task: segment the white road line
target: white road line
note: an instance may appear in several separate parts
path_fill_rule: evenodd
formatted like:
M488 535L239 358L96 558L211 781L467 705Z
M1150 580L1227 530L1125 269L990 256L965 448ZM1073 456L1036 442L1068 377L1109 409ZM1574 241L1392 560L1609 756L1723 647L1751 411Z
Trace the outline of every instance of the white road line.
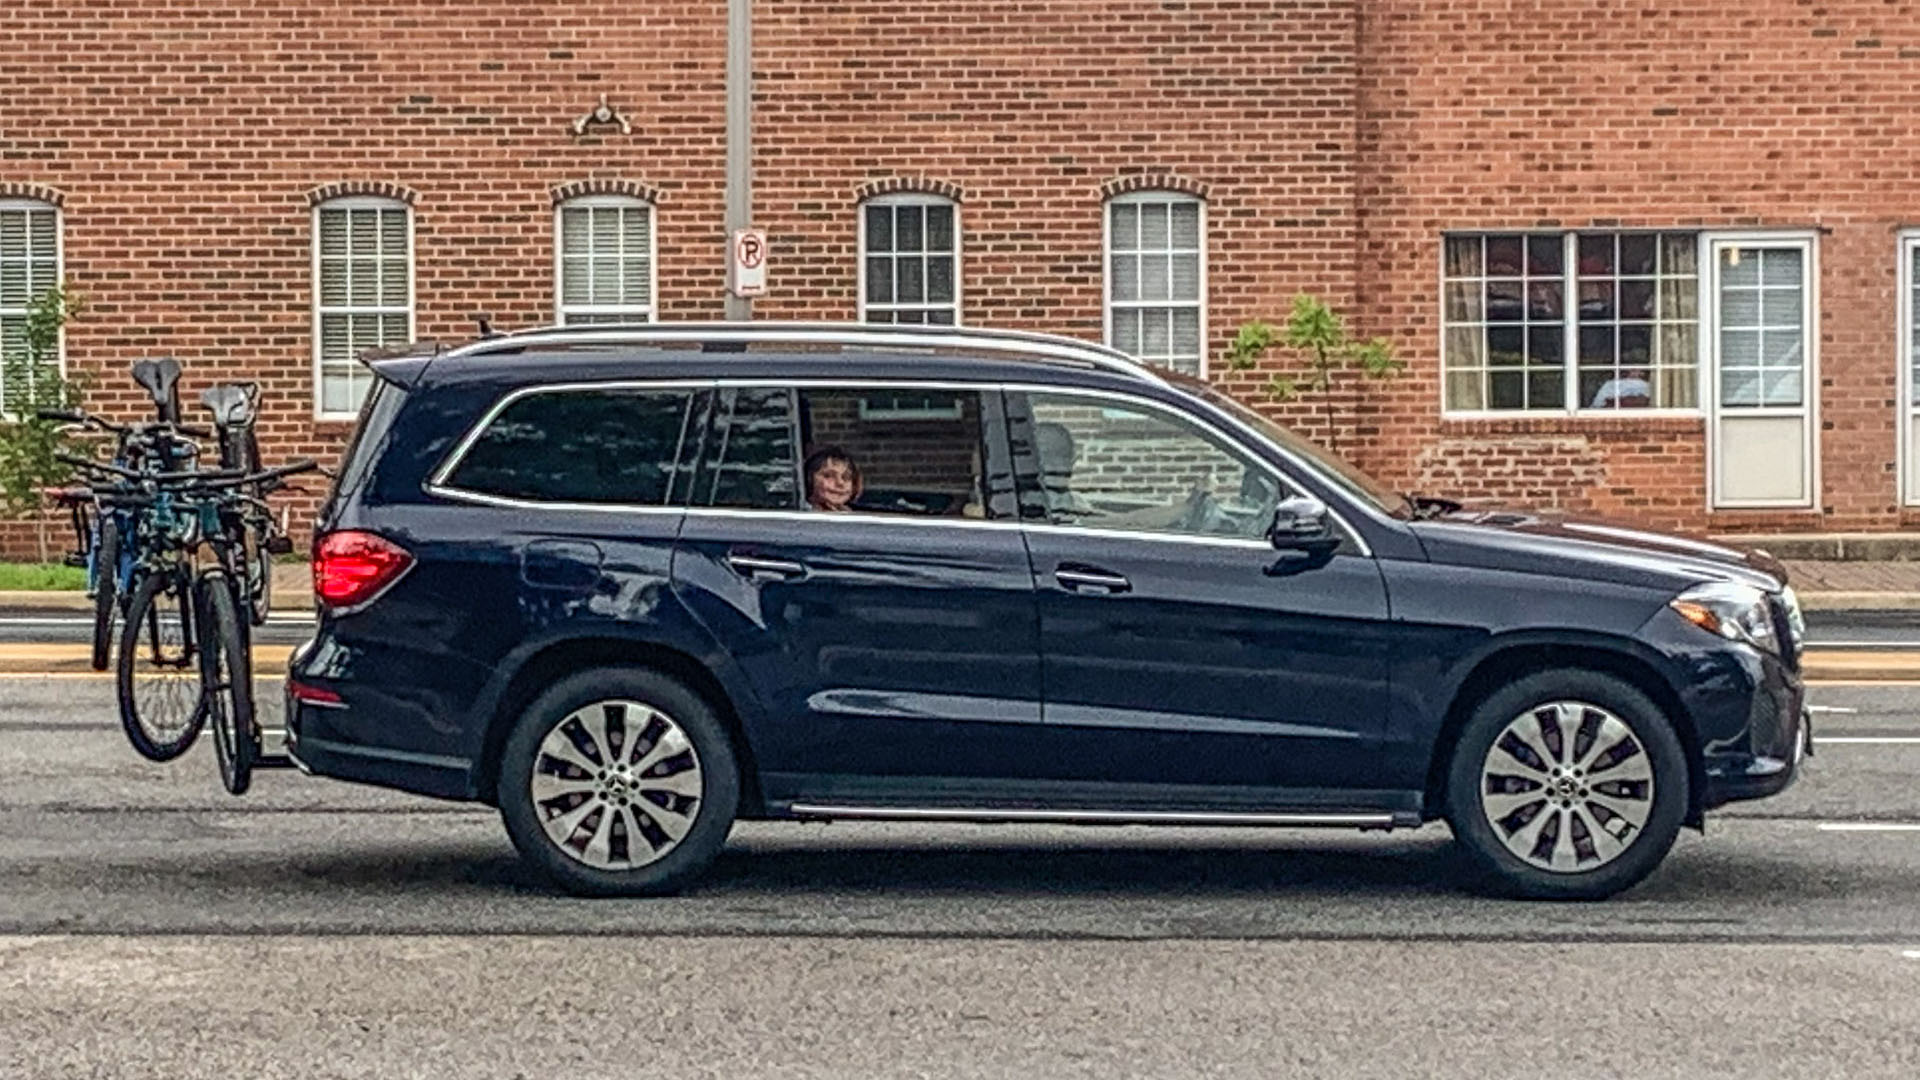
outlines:
M1920 832L1920 823L1878 822L1822 822L1817 825L1818 830L1833 832Z
M1920 950L1907 950L1901 954L1905 959L1920 960Z
M1812 650L1824 648L1882 648L1892 650L1920 648L1920 641L1896 640L1838 640L1836 641L1808 641L1803 644L1803 650Z
M1808 711L1815 713L1848 714L1854 714L1858 712L1857 708L1819 705L1807 705Z
M1886 744L1891 745L1920 744L1920 736L1824 736L1816 734L1815 741L1816 748L1832 744Z

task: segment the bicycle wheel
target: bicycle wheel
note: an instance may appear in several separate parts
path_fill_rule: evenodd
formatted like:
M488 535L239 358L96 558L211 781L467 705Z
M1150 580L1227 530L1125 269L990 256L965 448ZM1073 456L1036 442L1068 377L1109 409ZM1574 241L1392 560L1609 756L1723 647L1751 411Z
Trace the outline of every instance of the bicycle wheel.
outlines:
M119 567L119 531L112 513L103 509L98 519L98 538L93 555L94 592L95 605L91 661L94 671L104 671L109 666L116 611Z
M254 723L251 674L246 641L237 611L233 584L223 571L202 575L197 582L204 631L200 656L201 681L214 734L215 747L222 783L231 794L241 795L249 788L253 765L259 754L258 733Z
M185 573L170 569L146 575L135 590L122 629L117 669L117 685L121 721L130 742L139 753L153 761L171 761L189 749L205 724L207 709L196 665L196 630L188 581Z
M248 606L248 617L254 627L264 626L270 613L273 559L264 542L260 531L250 526L243 526L243 569Z

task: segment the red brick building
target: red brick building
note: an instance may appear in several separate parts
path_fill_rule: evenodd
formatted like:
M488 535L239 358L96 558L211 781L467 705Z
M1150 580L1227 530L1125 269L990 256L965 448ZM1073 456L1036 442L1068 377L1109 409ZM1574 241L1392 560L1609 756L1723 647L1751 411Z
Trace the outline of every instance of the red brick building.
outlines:
M1338 396L1342 448L1406 488L1588 511L1711 531L1894 530L1920 518L1912 381L1920 210L1920 23L1910 5L1850 0L1699 5L1662 0L1329 0L1317 3L758 0L753 9L753 222L771 233L770 287L754 317L955 321L1103 338L1147 358L1205 372L1258 402L1270 369L1230 374L1219 356L1240 322L1283 319L1295 292L1311 291L1398 347L1405 373ZM14 351L28 294L61 274L89 299L65 340L68 368L96 372L95 405L127 416L140 408L125 362L170 353L188 364L188 401L208 382L245 376L265 383L268 455L336 453L362 386L353 351L398 337L465 339L481 312L503 327L589 318L720 318L725 296L726 3L162 3L83 0L0 11L0 348ZM1292 410L1317 435L1317 409Z

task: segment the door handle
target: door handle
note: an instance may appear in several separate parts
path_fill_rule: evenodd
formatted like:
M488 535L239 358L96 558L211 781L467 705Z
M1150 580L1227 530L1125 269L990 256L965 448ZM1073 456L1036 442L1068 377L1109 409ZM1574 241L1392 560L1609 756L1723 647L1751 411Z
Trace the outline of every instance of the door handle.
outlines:
M807 569L804 564L792 561L736 554L729 554L725 560L732 569L750 579L769 577L787 580L805 576Z
M1130 591L1131 583L1125 576L1091 569L1062 567L1053 573L1056 581L1071 591L1099 591L1107 593L1120 593Z

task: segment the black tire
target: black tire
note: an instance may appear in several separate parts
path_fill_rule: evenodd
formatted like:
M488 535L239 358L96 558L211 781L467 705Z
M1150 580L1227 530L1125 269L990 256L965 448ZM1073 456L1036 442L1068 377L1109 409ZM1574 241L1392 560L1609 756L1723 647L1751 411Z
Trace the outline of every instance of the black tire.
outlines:
M706 868L723 847L738 809L741 783L731 737L710 704L690 688L663 673L641 668L599 668L580 671L554 684L526 707L509 735L503 751L497 785L498 802L507 831L520 855L566 891L587 896L652 896L677 892ZM602 768L600 781L560 775L555 769L573 769L542 748L547 737L589 737L575 715L599 717L616 765L636 768L609 788L610 768ZM575 854L547 831L580 813L572 834L590 833ZM537 767L547 783L593 786L537 801L533 788ZM675 781L697 780L699 795L691 802L656 787ZM593 847L602 838L618 857L609 868L589 865ZM633 719L631 708L591 710L597 703L636 703L651 712ZM666 754L649 765L649 758L679 742L683 738L688 749ZM682 827L683 833L664 848L657 840ZM651 859L636 864L633 851ZM602 755L581 753L576 761Z
M254 765L259 756L259 735L255 723L248 644L238 614L232 584L224 573L210 573L197 580L204 630L200 659L201 681L223 786L233 795L241 795L248 789Z
M1494 691L1477 705L1455 743L1448 772L1446 813L1456 839L1489 890L1517 899L1602 900L1640 882L1659 865L1674 844L1689 805L1689 776L1685 753L1670 719L1638 689L1616 677L1590 670L1558 669L1532 674ZM1537 751L1495 750L1495 743L1524 721L1537 725L1532 729L1549 756L1538 770L1523 761L1523 754L1539 758ZM1570 709L1576 734L1570 746L1541 721L1548 708L1562 702L1587 707ZM1523 848L1535 816L1559 819L1542 821L1529 854L1535 859L1567 856L1575 865L1553 870L1511 850L1506 835ZM1607 714L1630 730L1630 743L1598 734ZM1539 774L1542 794L1565 781L1565 801L1521 789ZM1595 825L1604 831L1616 853L1603 857ZM1590 752L1599 757L1584 769L1571 767ZM1650 792L1636 786L1643 771L1649 776ZM1645 816L1640 825L1614 807ZM1507 811L1497 826L1492 815ZM1563 827L1568 847L1559 848ZM1605 796L1598 808L1588 799Z
M205 724L207 709L196 662L198 629L189 583L184 575L169 571L145 575L136 587L121 632L116 677L121 722L130 743L141 755L158 763L175 759L189 750ZM178 627L178 641L170 640L172 627Z
M95 603L91 661L94 671L104 671L110 666L118 603L119 535L117 524L111 513L103 510L99 518L98 540L94 555L95 575Z

